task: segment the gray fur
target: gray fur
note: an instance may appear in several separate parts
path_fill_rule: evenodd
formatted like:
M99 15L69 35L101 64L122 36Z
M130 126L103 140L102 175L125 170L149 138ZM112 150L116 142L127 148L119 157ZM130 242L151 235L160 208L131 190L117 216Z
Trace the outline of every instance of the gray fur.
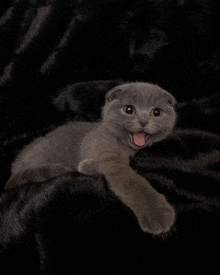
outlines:
M166 201L165 197L154 190L147 180L136 173L129 165L129 157L132 157L137 151L165 138L172 132L176 119L176 115L173 106L176 102L173 96L158 86L147 83L137 82L118 86L111 90L106 95L106 102L102 111L102 121L99 123L89 123L85 122L71 123L62 126L50 132L44 137L40 137L22 150L12 165L12 175L6 185L6 189L29 182L38 182L47 180L73 170L77 170L82 173L90 175L97 174L103 174L106 178L112 191L120 198L122 202L130 208L136 216L142 230L148 232L155 234L168 231L173 224L175 219L175 213L171 205ZM125 106L130 105L135 107L136 112L129 114L125 112ZM158 107L164 111L161 116L154 116L151 111ZM135 145L135 138L139 142L146 143L143 145ZM145 141L143 138L144 132L147 133ZM140 142L139 133L142 137Z

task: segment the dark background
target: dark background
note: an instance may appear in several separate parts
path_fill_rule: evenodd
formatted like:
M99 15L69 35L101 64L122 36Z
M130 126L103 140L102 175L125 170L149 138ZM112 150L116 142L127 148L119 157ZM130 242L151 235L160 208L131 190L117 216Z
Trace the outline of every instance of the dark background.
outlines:
M59 268L63 274L90 274L93 270L106 274L160 274L194 274L199 271L219 275L218 261L220 256L219 223L219 190L220 178L219 167L220 153L219 149L220 95L220 2L216 0L148 0L142 1L90 0L21 0L13 1L7 0L0 3L0 80L1 166L0 187L2 195L0 201L0 212L1 270L5 270L3 274L55 274ZM141 232L132 214L108 189L107 184L101 176L97 179L73 173L38 186L33 184L5 192L4 185L10 175L10 165L19 149L34 138L70 120L80 120L93 121L99 119L105 93L114 86L127 81L147 81L158 84L173 94L179 103L177 107L178 119L176 136L141 153L130 164L147 178L156 189L165 194L177 211L177 221L169 234L154 237ZM88 188L95 180L98 188ZM88 183L86 191L81 187Z

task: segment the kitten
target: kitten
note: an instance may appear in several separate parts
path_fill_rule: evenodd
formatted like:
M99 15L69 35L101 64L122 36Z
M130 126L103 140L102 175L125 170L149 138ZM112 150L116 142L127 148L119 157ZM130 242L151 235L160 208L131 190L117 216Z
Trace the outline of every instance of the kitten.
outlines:
M175 212L171 205L166 201L165 197L154 190L147 180L136 173L129 165L129 157L133 157L138 150L145 148L167 137L172 131L175 124L176 116L173 106L176 102L174 98L171 94L157 86L149 83L136 82L136 83L125 84L115 87L106 94L106 101L102 111L102 121L93 123L85 122L70 123L59 127L49 133L44 137L37 138L29 145L25 147L17 157L12 165L12 174L9 180L6 184L6 189L29 182L40 182L76 169L80 172L88 175L103 174L107 180L110 188L118 198L133 211L137 218L142 231L157 234L168 231L173 224L175 219Z

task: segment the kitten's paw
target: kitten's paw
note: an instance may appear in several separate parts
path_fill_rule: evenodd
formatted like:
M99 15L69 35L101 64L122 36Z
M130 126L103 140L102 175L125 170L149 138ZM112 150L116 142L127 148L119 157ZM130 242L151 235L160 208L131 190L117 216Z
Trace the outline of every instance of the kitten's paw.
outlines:
M78 166L78 172L88 175L92 175L97 174L96 166L94 160L90 159L86 159L82 161L81 161Z
M148 232L152 234L157 234L164 233L170 230L171 226L174 224L175 220L175 212L172 206L168 203L163 195L159 194L159 196L157 196L157 201L153 207L151 204L150 209L149 209L141 215L138 218L141 229L145 232Z

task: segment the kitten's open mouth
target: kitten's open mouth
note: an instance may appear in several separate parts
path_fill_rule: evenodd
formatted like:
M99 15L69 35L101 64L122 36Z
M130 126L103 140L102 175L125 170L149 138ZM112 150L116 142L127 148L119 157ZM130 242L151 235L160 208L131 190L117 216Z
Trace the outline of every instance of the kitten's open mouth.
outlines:
M129 135L131 140L135 145L140 146L144 146L146 143L147 133L143 131L137 132L130 132L129 130Z

